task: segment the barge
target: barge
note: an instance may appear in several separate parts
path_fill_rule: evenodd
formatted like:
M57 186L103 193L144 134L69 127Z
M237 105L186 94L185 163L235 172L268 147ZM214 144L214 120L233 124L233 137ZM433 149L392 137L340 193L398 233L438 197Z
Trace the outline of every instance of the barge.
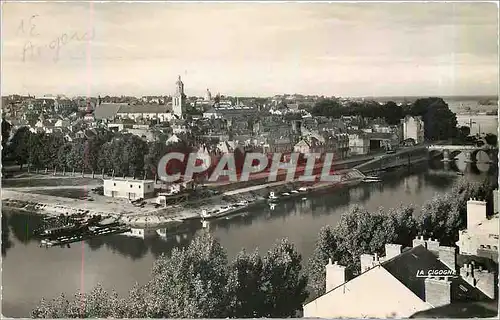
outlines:
M118 221L112 220L107 221L100 216L96 216L86 219L81 217L71 216L62 216L57 220L51 219L49 224L60 223L60 226L52 227L45 229L40 229L35 232L35 236L41 238L40 243L40 247L45 247L47 248L55 246L68 247L71 243L78 242L98 237L129 232L131 229Z
M248 201L244 200L237 203L232 204L220 207L216 209L210 210L203 209L200 214L202 220L207 220L219 218L234 214L242 211L248 208L254 201Z

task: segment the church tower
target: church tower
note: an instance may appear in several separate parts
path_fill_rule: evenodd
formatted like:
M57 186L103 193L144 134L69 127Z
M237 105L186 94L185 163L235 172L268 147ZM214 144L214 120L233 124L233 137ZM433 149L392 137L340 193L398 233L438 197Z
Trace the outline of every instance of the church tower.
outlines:
M176 83L176 91L172 99L172 108L174 115L179 116L177 117L182 118L185 110L185 104L184 85L182 81L180 75Z
M212 100L212 96L210 90L208 89L207 88L204 100L206 101L210 101Z

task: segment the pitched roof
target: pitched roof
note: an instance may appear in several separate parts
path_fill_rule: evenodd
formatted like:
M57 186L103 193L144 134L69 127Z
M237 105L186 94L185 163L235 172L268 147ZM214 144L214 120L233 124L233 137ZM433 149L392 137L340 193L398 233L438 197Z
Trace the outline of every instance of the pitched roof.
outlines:
M417 273L423 270L426 275L426 270L451 270L443 263L430 251L425 248L421 245L418 245L387 261L380 264L384 268L421 299L425 302L425 278L421 277L416 277ZM451 298L453 302L460 301L469 301L488 300L489 298L478 289L473 287L461 277L451 278L452 284L452 294Z
M452 304L440 307L422 311L416 313L410 316L410 319L415 318L487 318L497 318L498 314L498 302L467 302L463 303Z
M119 108L125 104L113 103L103 103L95 109L94 114L96 119L111 119L115 117L118 112Z
M146 105L123 105L119 107L118 113L170 113L167 109L166 105L148 104L144 104Z

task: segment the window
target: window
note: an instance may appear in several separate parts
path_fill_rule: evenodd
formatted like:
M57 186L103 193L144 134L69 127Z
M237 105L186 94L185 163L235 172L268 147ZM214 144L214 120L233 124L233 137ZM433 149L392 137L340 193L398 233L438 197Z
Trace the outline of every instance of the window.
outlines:
M147 188L150 189L150 185L148 185Z
M130 188L134 187L132 186L134 185L130 185Z
M139 184L138 188L140 189L141 187Z
M116 183L114 183L114 186L116 186Z

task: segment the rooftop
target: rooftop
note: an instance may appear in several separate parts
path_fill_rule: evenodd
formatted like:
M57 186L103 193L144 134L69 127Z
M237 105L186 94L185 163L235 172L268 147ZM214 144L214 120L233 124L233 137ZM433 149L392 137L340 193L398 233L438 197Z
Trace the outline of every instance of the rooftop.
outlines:
M430 251L421 245L406 251L380 265L384 268L421 299L425 302L425 278L421 277L416 277L417 273L422 270L451 270L443 263ZM489 298L479 290L473 287L460 277L451 278L452 284L452 301L469 301L488 300Z

